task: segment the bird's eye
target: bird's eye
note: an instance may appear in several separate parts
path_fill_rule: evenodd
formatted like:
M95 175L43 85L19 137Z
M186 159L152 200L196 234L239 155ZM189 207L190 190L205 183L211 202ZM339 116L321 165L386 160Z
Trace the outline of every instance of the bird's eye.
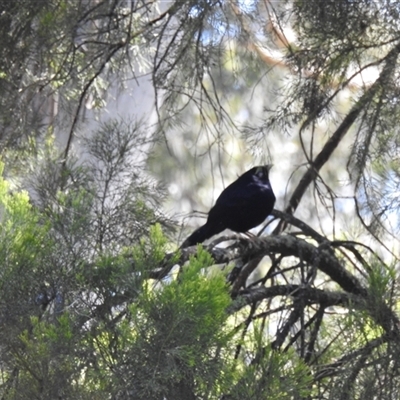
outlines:
M263 168L259 167L261 168L257 168L256 172L256 176L259 178L263 178L264 176L264 172Z

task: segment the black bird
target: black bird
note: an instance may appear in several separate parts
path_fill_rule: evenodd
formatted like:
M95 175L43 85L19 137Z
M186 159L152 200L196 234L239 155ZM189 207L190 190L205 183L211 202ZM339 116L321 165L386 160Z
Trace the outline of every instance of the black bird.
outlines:
M206 223L191 234L183 243L181 248L189 247L202 242L214 235L219 233L228 228L237 232L245 232L261 224L272 211L275 201L275 196L271 187L268 175L272 165L256 166L246 172L235 181L223 190L216 203L211 209Z

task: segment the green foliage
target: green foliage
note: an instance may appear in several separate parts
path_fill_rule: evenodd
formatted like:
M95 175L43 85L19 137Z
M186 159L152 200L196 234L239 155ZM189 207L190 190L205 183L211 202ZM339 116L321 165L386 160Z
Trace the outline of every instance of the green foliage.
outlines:
M394 266L390 266L386 265L381 262L376 261L376 262L371 263L371 267L368 274L368 279L369 287L371 292L371 296L375 297L375 295L377 299L383 299L390 300L391 295L393 291L393 287L396 277L396 270Z
M11 294L16 295L15 288L27 300L25 291L29 292L29 288L32 278L31 274L37 272L40 267L40 262L46 251L43 245L48 237L49 226L39 219L39 215L29 202L29 197L25 191L9 193L9 184L0 175L0 251L2 262L0 269L2 292L5 300L7 298L6 294ZM46 244L50 245L50 241ZM3 165L0 169L2 171Z
M160 264L164 260L168 247L168 240L162 231L160 224L152 225L149 230L149 236L140 239L138 244L132 248L131 253L137 271L142 272L149 270L152 266ZM176 254L170 262L173 263L178 260L179 254Z
M2 368L2 395L4 399L40 398L51 399L61 395L70 399L105 398L111 393L136 393L145 398L158 398L160 393L177 398L185 398L185 392L200 393L213 399L234 377L227 367L229 358L224 360L231 337L224 326L228 317L225 311L230 299L224 276L220 274L207 275L201 272L213 263L209 254L200 248L176 280L155 284L146 279L146 272L162 263L168 243L159 225L154 225L147 236L117 255L103 251L90 265L81 258L67 269L61 262L70 260L64 255L58 262L60 270L54 270L53 254L63 249L63 243L53 240L62 222L61 213L65 219L63 227L84 240L83 231L75 216L93 202L83 191L57 192L57 208L41 213L31 205L26 192L9 194L7 181L0 179L1 235L0 251L4 260L1 271L3 285L1 295L1 317L8 320L0 335L3 343L2 358L9 361ZM18 384L14 389L14 371L18 373Z
M137 245L116 253L116 245L101 252L93 234L96 221L93 211L97 201L95 193L91 190L89 170L78 165L69 165L65 190L53 185L57 174L47 176L50 160L44 158L44 167L36 180L36 194L39 198L38 207L33 206L26 192L17 190L10 194L8 182L0 177L0 254L3 260L0 269L1 282L0 301L1 340L3 345L1 349L2 366L1 395L4 399L45 398L52 399L61 396L72 399L91 398L96 392L99 399L107 394L110 387L102 383L103 372L93 373L91 366L102 362L89 357L94 352L92 335L86 328L96 326L112 319L117 310L123 310L139 295L145 276L140 272L139 257L131 256L146 248L152 256L147 258L147 268L156 267L165 251L166 240L159 226L152 227L147 239L141 239ZM103 333L94 335L97 343L108 333L114 336L114 331L109 332L107 323ZM13 389L18 376L18 385ZM137 261L137 270L133 267Z
M192 258L177 280L166 283L162 286L154 288L147 286L134 304L129 307L129 316L120 326L119 333L126 357L131 360L131 365L124 368L124 374L128 374L131 390L141 398L155 399L162 395L178 394L180 390L198 393L213 392L224 383L226 370L221 353L228 344L229 336L223 327L228 317L225 310L230 300L224 277L220 274L209 278L200 273L201 269L208 267L212 261L204 250L199 249L198 254Z
M312 394L312 377L309 369L303 361L298 356L295 351L291 349L287 352L283 353L272 350L269 345L263 346L263 342L255 337L251 338L260 345L258 349L260 355L262 354L258 362L251 365L246 365L243 369L243 375L230 394L232 399L254 400L261 399L265 400L274 399L280 399L284 400L306 398Z

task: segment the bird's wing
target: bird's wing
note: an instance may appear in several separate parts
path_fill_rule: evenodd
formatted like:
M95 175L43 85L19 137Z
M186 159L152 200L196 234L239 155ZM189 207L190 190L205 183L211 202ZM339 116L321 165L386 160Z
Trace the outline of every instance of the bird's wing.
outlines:
M231 207L241 206L242 205L252 201L254 199L259 197L268 187L265 185L254 182L246 182L245 184L235 185L231 185L226 188L221 194L217 200L216 205Z

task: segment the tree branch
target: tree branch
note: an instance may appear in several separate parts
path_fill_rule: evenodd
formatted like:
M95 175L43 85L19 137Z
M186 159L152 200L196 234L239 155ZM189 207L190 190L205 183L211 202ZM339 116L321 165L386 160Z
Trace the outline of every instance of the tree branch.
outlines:
M332 154L365 107L385 84L395 68L398 55L400 51L400 44L397 44L387 55L385 58L386 63L379 77L369 89L364 93L344 119L335 132L329 139L315 159L310 164L308 169L293 192L291 197L285 210L286 213L293 214L297 208L305 192L310 184L317 176L321 168L329 159ZM282 222L274 230L275 234L282 232L286 228L286 223Z

